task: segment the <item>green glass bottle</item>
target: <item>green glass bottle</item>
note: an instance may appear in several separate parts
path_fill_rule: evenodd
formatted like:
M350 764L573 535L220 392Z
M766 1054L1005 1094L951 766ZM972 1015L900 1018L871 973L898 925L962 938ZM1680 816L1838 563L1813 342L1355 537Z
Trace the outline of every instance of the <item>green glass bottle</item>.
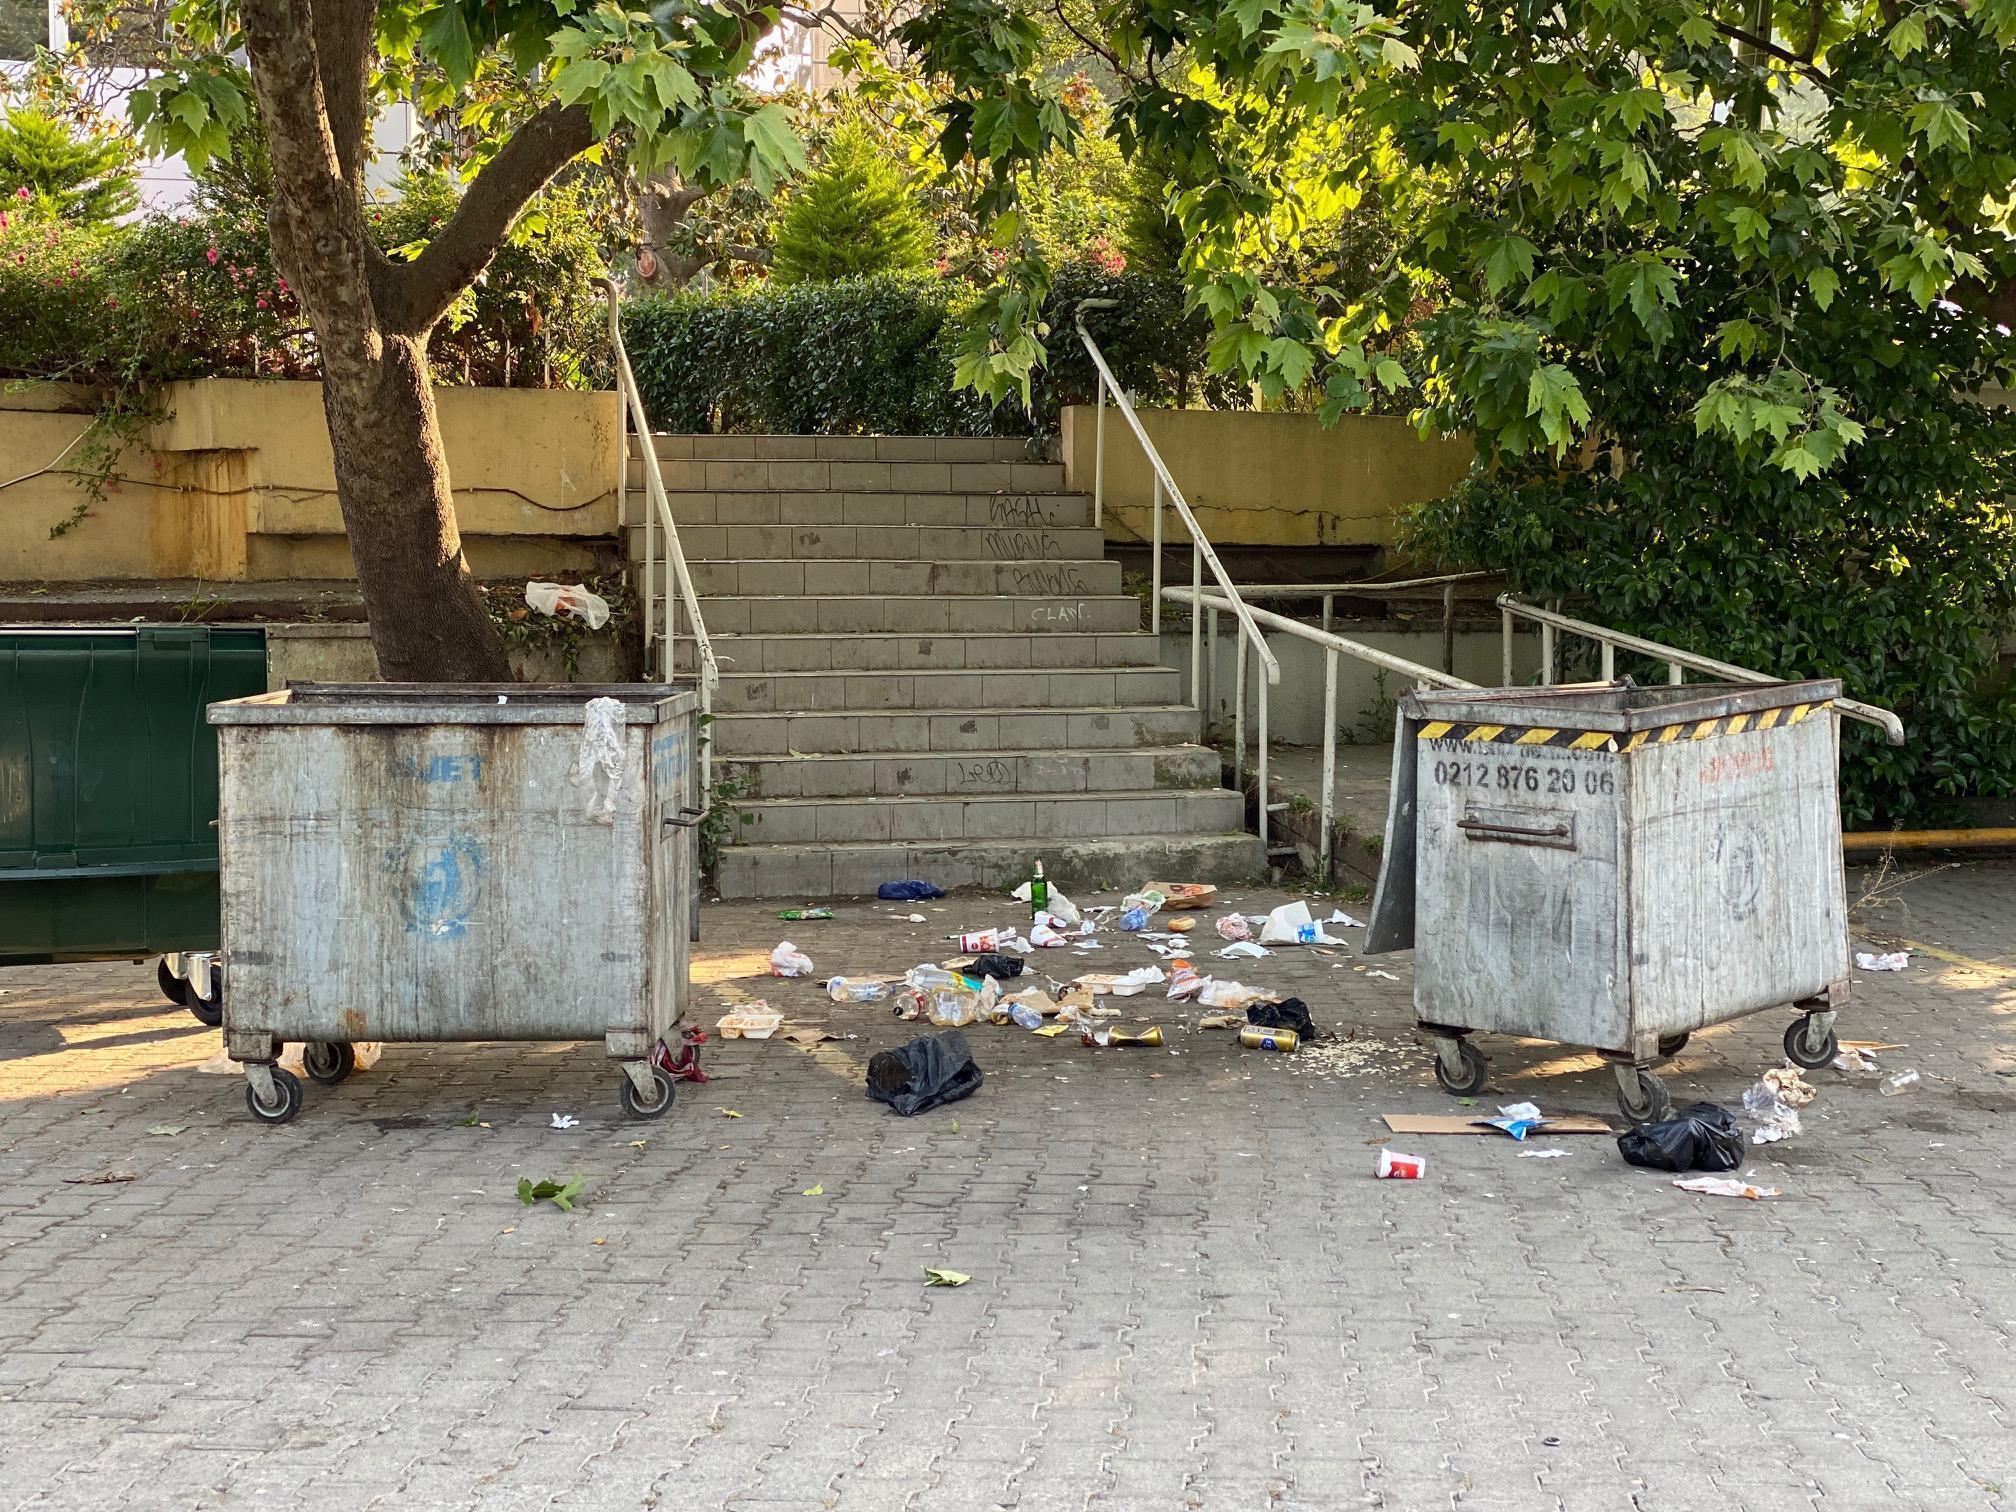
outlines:
M1045 880L1042 861L1039 857L1035 862L1030 882L1030 900L1033 917L1047 911L1049 893L1047 881Z

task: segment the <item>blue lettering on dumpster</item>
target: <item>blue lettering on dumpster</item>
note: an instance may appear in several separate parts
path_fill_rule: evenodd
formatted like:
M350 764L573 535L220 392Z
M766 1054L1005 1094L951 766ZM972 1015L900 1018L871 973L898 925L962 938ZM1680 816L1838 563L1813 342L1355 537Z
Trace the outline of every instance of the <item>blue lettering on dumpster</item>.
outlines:
M410 755L401 757L399 763L402 775L426 783L456 783L464 781L481 782L483 756L473 754L438 754L422 759Z
M389 853L386 861L397 885L407 932L424 939L453 940L466 936L470 919L478 901L485 858L480 847L466 835L454 834L443 839L418 841Z

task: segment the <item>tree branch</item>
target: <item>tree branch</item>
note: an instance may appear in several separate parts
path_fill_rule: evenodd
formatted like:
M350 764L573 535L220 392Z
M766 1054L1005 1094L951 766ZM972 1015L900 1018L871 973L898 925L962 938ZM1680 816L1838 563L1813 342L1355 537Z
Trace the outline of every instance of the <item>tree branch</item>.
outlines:
M1782 62L1805 75L1830 95L1835 93L1834 81L1826 71L1780 46L1746 29L1711 18L1711 24L1723 35Z
M568 162L595 144L596 137L587 107L550 102L526 120L472 181L452 217L412 264L384 264L375 281L386 326L415 335L427 331L491 261L527 204Z
M329 127L343 176L362 203L364 188L364 170L371 156L367 142L372 122L369 89L369 68L374 47L377 0L311 0L314 50Z

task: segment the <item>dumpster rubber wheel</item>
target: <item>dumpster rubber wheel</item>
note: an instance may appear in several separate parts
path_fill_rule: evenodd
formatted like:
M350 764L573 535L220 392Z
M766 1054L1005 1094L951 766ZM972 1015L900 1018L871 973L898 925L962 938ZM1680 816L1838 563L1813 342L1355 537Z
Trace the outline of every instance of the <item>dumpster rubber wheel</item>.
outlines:
M1806 1069L1819 1069L1830 1065L1839 1052L1838 1034L1830 1027L1823 1040L1817 1046L1813 1043L1809 1031L1811 1015L1802 1015L1787 1027L1783 1043L1786 1056L1795 1064Z
M638 1098L635 1087L629 1075L624 1072L619 1081L619 1097L623 1111L631 1118L645 1120L657 1119L670 1110L673 1104L675 1092L675 1079L661 1067L654 1064L650 1067L654 1083L660 1096L654 1105L644 1105Z
M1636 1084L1637 1098L1628 1093L1620 1079L1617 1095L1617 1106L1626 1120L1634 1125L1659 1121L1669 1114L1672 1106L1670 1093L1661 1079L1650 1071L1640 1068L1637 1072Z
M206 1026L214 1028L221 1026L223 1018L223 1006L219 995L207 1001L191 993L184 1005L195 1018Z
M1459 1054L1464 1070L1461 1080L1452 1080L1439 1053L1434 1061L1434 1074L1439 1085L1449 1094L1460 1097L1472 1096L1481 1091L1487 1079L1488 1067L1484 1055L1466 1039L1459 1041Z
M276 1066L272 1070L272 1077L280 1096L277 1106L262 1105L257 1096L256 1089L248 1083L246 1093L248 1109L256 1120L269 1124L281 1124L289 1122L298 1114L302 1103L302 1088L299 1079L289 1072Z
M1663 1036L1658 1040L1657 1053L1663 1059L1669 1059L1679 1054L1687 1046L1691 1034L1684 1032L1675 1035Z
M303 1066L308 1076L320 1085L334 1087L348 1078L356 1069L356 1054L353 1046L346 1042L310 1042L303 1047Z
M157 965L157 980L162 994L171 1002L184 1007L189 1006L191 993L188 984L179 976L170 970L164 957Z

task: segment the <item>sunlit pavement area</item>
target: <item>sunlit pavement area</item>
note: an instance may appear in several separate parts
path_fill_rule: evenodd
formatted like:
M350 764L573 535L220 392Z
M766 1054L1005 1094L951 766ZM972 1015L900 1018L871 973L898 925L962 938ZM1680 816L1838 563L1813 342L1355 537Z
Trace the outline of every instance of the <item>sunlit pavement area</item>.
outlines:
M1916 942L1908 971L1859 978L1842 1037L1904 1044L1882 1066L1919 1068L1923 1084L1899 1098L1824 1070L1801 1138L1755 1151L1745 1174L1784 1193L1760 1202L1688 1195L1595 1136L1544 1141L1566 1157L1529 1160L1505 1137L1384 1137L1381 1112L1455 1112L1412 1033L1410 958L1298 950L1215 969L1305 1000L1334 1040L1296 1057L1246 1049L1154 995L1135 1000L1168 1037L1164 1050L1097 1049L986 1024L967 1031L987 1082L970 1100L906 1121L861 1095L867 1056L916 1032L875 1006L831 1005L815 984L755 976L786 937L828 971L892 971L952 954L946 934L1017 917L995 899L849 907L834 922L779 924L770 905L709 906L696 969L695 1018L754 997L856 1039L706 1045L711 1080L655 1124L626 1120L600 1046L400 1047L338 1089L310 1086L296 1123L255 1126L238 1077L197 1073L218 1037L157 996L152 963L0 970L0 1506L45 1507L1123 1509L1256 1508L2004 1508L2016 1480L2016 1179L2008 1155L2016 1097L2016 867L1980 863L1900 878L1850 874L1859 939ZM1541 1043L1483 1040L1495 1074L1480 1106L1531 1098L1549 1111L1614 1115L1612 1078L1592 1058ZM1760 1069L1777 1064L1784 1016L1768 1013L1697 1037L1667 1074L1676 1097L1735 1106ZM582 1176L574 1212L519 1205L516 1181ZM1108 934L1106 951L1045 966L1060 974L1131 968L1153 958ZM1424 1181L1374 1181L1381 1143L1426 1155ZM970 1274L963 1288L925 1288L926 1265ZM1258 913L1288 895L1253 891L1224 900Z

